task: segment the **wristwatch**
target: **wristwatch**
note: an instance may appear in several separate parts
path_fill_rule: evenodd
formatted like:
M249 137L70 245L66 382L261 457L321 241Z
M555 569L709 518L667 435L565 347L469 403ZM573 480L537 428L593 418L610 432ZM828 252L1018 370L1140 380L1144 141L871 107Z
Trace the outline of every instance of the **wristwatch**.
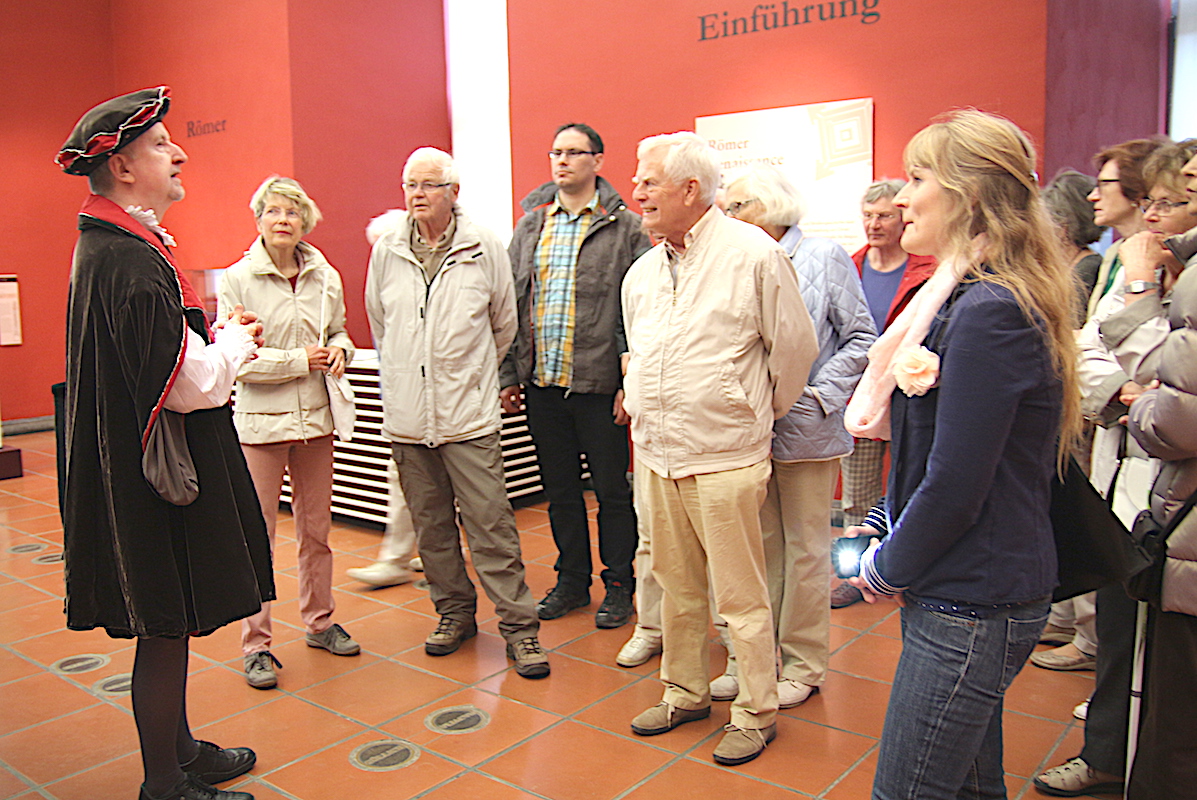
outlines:
M1141 280L1132 280L1126 284L1126 293L1133 294L1139 294L1153 289L1157 290L1162 287L1158 282Z

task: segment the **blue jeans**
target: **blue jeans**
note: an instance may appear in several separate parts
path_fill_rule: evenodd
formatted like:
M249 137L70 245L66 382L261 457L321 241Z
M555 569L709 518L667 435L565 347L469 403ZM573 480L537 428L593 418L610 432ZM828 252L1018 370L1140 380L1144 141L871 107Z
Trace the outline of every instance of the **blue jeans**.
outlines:
M1009 609L992 610L981 616L927 609L908 597L901 614L903 649L895 677L886 716L872 796L873 800L1004 800L1002 720L1004 694L1034 648L1045 625L1049 609L1048 598Z

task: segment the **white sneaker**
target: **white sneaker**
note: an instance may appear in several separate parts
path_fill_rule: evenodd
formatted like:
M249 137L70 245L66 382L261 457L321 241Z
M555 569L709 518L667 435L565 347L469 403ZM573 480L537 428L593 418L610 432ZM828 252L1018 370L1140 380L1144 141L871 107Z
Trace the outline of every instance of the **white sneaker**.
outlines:
M417 572L423 572L424 570L421 556L415 556L410 559L408 566L410 570Z
M365 567L351 568L346 570L347 576L368 585L376 587L386 587L404 584L412 581L415 577L411 571L394 562L380 561Z
M792 708L800 705L806 701L810 696L818 691L818 687L813 687L791 679L783 679L778 681L777 688L779 704L779 708Z
M618 655L616 661L618 666L629 668L641 665L645 663L654 656L662 652L662 641L642 636L635 633L630 640L623 646Z
M725 701L734 700L737 696L739 692L738 680L735 675L723 674L716 678L710 682L710 691L711 699L717 701Z
M1087 720L1087 716L1090 700L1087 699L1076 706L1072 711L1074 718L1084 721Z

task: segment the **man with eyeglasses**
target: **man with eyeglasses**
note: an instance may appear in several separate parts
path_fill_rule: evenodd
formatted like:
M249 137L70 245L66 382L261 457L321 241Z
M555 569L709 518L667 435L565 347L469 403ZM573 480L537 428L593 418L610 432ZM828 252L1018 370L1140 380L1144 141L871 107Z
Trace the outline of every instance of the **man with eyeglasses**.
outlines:
M620 355L625 349L619 291L626 269L651 245L634 214L611 185L598 175L604 160L602 137L588 125L570 122L557 129L549 155L551 180L531 192L520 203L527 213L517 225L508 251L514 272L519 324L516 340L501 369L502 401L508 413L518 413L522 394L538 456L554 540L558 549L556 586L536 606L539 618L550 621L589 604L592 566L588 519L579 458L585 456L598 504L598 540L605 596L594 617L597 628L617 628L630 620L634 587L633 560L637 543L637 529L627 477L629 450L622 400Z
M933 257L906 254L900 243L904 224L901 211L892 200L905 184L903 180L882 180L869 185L862 201L862 215L867 244L851 256L860 274L865 295L879 335L900 314L918 289L932 275L936 263ZM857 438L852 453L841 459L842 501L843 528L862 524L869 510L881 499L884 487L884 458L888 442ZM844 581L832 589L831 608L846 607L863 599L859 590Z
M426 653L438 657L455 652L464 641L476 635L476 590L466 571L454 507L457 503L475 570L500 620L498 626L518 675L531 679L549 675L549 662L537 639L539 623L525 574L513 512L507 498L500 451L499 366L516 334L515 301L509 262L498 236L472 222L457 205L459 180L454 160L445 152L426 146L415 151L404 166L403 181L406 210L373 246L366 284L366 308L380 361L384 436L392 442L392 451L415 528L420 556L440 622L424 643Z

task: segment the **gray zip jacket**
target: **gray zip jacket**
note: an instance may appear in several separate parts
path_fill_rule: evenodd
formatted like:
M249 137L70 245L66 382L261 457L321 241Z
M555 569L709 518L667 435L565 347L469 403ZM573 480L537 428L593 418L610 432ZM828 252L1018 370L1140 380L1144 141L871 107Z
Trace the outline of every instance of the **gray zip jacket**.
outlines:
M627 350L621 310L620 289L624 275L635 260L650 248L649 238L641 231L639 216L628 210L622 198L605 179L597 177L599 199L595 217L585 235L578 255L575 284L576 300L573 371L570 390L577 393L614 394L621 386L620 355ZM508 250L513 272L519 326L515 341L500 369L500 385L505 387L530 381L535 360L532 331L534 258L543 227L547 209L557 195L557 186L550 181L528 194L520 204L527 213L517 224Z
M853 448L853 439L844 426L845 408L866 366L868 349L876 338L876 331L855 265L843 248L828 239L805 236L796 225L788 230L779 243L790 256L798 277L802 298L811 316L820 351L811 369L807 386L789 413L774 422L773 459L784 462L832 459L849 454Z

